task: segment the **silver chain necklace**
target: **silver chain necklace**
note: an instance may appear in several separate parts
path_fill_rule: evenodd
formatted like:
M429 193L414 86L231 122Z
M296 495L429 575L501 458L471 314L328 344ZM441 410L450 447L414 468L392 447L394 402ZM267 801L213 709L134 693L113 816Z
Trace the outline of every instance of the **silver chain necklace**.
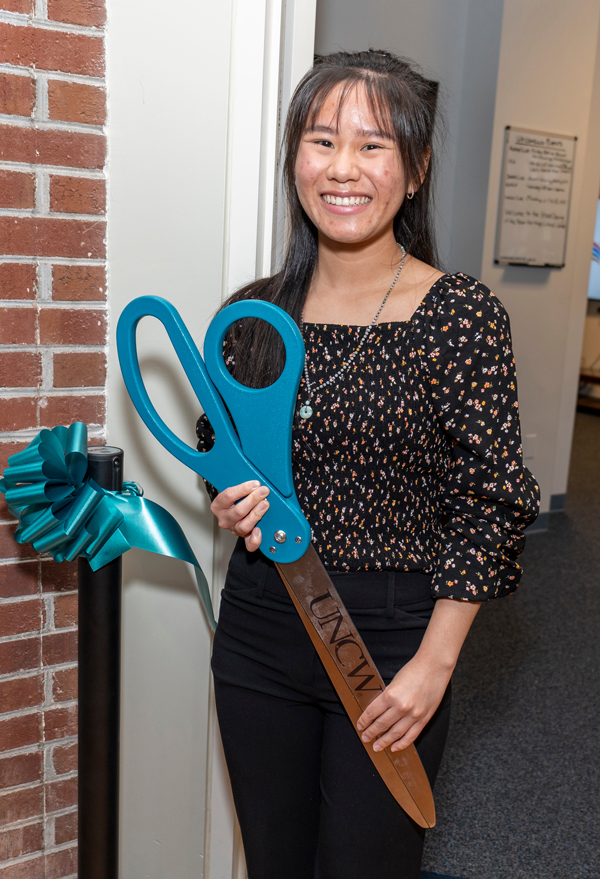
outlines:
M358 345L349 357L335 373L326 381L319 385L320 390L330 385L341 377L350 367L363 346L372 328L375 324L388 299L389 296L394 288L405 262L406 252L404 246L400 245L402 253L401 263L391 285L386 293L382 302L378 310L370 324L366 328L360 340ZM313 414L313 409L309 403L313 394L313 387L310 380L308 369L308 356L306 353L304 367L304 374L307 396L307 398L299 411L300 417L305 420L310 418ZM302 311L301 320L301 331L304 331L304 315Z

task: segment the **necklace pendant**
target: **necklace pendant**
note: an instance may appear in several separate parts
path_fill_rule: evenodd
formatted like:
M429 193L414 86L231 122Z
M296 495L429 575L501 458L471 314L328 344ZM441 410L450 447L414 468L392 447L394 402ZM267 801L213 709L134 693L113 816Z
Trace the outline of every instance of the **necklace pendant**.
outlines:
M313 410L311 406L307 402L300 408L299 413L301 418L306 420L310 418L313 414Z

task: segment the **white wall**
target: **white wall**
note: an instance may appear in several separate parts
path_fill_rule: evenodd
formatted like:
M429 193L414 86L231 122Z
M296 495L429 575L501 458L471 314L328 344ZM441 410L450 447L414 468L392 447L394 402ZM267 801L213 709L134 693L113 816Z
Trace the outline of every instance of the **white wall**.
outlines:
M567 6L559 0L505 0L498 78L482 272L482 279L499 297L510 313L519 375L519 392L524 433L530 436L531 467L542 487L542 511L549 509L551 495L563 495L566 491L591 252L600 170L600 85L598 61L598 36L600 20L600 0L571 0ZM502 157L503 132L506 124L578 136L565 269L559 270L494 266L493 259Z
M443 266L451 271L461 270L476 276L480 275L489 173L489 165L502 17L503 0L394 0L372 0L368 5L358 0L317 0L316 51L321 54L341 50L387 49L414 60L423 67L428 78L439 81L441 90L439 104L445 117L444 146L438 157L439 171L436 197L438 242Z
M144 0L111 0L109 7L109 291L112 326L108 402L108 441L125 449L125 478L142 483L147 497L165 506L182 525L210 582L216 606L232 543L217 532L200 479L168 454L149 433L130 404L120 377L113 332L120 312L131 299L144 294L162 295L175 304L199 345L212 315L230 290L270 270L274 226L279 103L313 61L315 0L226 0L216 5L205 0L186 0L169 14ZM191 572L182 563L132 551L125 555L124 590L121 813L121 879L236 879L244 874L243 852L235 831L233 810L216 722L209 675L211 637L198 600ZM160 414L184 441L195 445L195 422L200 410L162 328L145 320L138 335L140 359L148 390ZM280 57L284 42L289 55Z
M144 0L109 3L108 54L109 84L109 288L112 329L108 405L108 441L125 449L125 477L142 483L147 497L164 505L182 524L209 579L212 571L212 521L197 478L158 445L131 407L121 381L114 344L114 328L124 305L139 294L165 295L177 306L194 336L200 340L209 318L220 302L222 290L231 3L183 2L176 15L152 14ZM203 875L210 640L191 575L184 564L131 550L124 559L121 821L121 876L126 879L199 876ZM162 415L186 441L193 443L195 419L200 410L162 332L148 321L143 326L140 355L148 385ZM211 39L204 38L210 25Z

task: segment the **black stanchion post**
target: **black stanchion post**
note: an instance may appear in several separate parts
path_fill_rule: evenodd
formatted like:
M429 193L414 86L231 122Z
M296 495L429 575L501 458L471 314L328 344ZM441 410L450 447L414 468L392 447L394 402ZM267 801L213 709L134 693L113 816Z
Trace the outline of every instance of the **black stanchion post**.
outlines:
M79 641L78 656L79 668L78 691L79 708L78 793L79 824L78 879L118 879L118 830L121 616L121 556L97 571L93 571L86 559L79 559ZM88 476L106 490L121 490L123 482L123 451L115 447L106 446L88 448Z

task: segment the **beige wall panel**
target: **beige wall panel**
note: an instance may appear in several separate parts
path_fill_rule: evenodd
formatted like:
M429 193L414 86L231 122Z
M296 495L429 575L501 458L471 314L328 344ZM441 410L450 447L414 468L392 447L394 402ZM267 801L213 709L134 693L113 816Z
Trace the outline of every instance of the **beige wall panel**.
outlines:
M524 433L538 438L530 444L536 451L534 459L528 461L542 487L542 510L548 511L551 495L565 493L577 386L577 380L600 166L597 120L593 118L600 4L597 0L573 0L567 6L556 0L505 0L484 248L482 278L508 308L511 319L519 377L519 392ZM561 270L493 266L504 126L509 125L578 136L565 268Z

